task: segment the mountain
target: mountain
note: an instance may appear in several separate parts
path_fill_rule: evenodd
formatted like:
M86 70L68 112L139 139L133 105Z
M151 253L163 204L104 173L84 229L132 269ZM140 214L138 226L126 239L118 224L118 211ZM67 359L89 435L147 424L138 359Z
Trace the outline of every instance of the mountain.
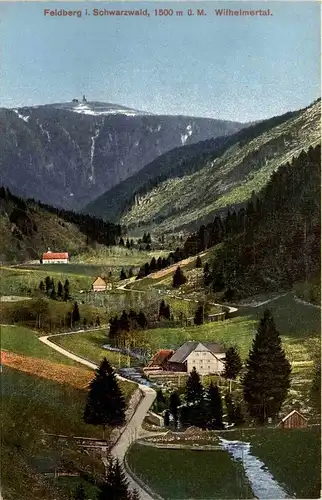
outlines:
M0 123L1 131L0 140L2 183L19 196L38 199L46 203L68 209L78 209L139 170L163 153L180 145L193 143L212 137L233 133L245 126L239 123L205 118L197 118L182 116L159 116L114 104L97 102L71 102L13 109L0 108Z
M93 243L108 245L115 245L121 234L121 227L92 217L64 210L60 210L47 205L43 205L32 200L24 200L12 194L8 189L0 187L0 237L1 241L0 262L5 263L19 262L31 259L39 259L41 254L49 247L56 251L67 251L73 254L84 251Z
M213 219L214 214L227 209L227 206L238 207L251 197L253 191L257 192L267 184L273 172L302 150L318 143L320 136L321 103L319 99L307 108L282 115L252 125L228 137L222 137L175 149L159 157L136 174L121 183L85 207L84 211L134 228L139 227L149 231L166 232L177 231L183 229L194 230L202 223L206 223Z
M229 213L224 224L226 230L222 245L217 252L208 277L208 284L213 286L214 291L226 291L224 297L230 300L260 292L290 290L298 281L307 283L320 276L321 240L321 146L319 144L301 153L275 172L266 186L260 193L255 203L249 202L246 210L242 209L237 213ZM206 237L207 228L198 233L204 243L209 236ZM214 224L210 230L213 236L218 232L219 224Z

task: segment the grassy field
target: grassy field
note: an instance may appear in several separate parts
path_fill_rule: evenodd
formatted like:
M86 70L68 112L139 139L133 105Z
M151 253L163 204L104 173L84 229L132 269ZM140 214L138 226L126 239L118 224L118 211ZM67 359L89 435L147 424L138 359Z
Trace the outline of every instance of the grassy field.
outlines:
M106 330L96 330L82 333L77 333L66 336L57 336L52 339L55 343L64 348L95 363L99 363L105 356L109 361L115 368L130 366L136 366L138 363L136 359L132 358L129 360L128 356L104 349L102 346L109 343L106 334Z
M82 419L87 391L85 387L94 374L91 370L67 358L40 342L33 331L23 327L1 326L1 346L4 350L2 358L1 395L2 410L1 415L1 434L2 448L1 457L2 479L2 490L6 500L50 500L54 498L61 500L70 499L69 490L64 482L42 479L41 472L48 472L63 466L64 461L72 463L77 467L84 461L86 465L90 458L75 452L72 457L70 443L67 448L44 441L43 432L73 436L102 437L101 428L85 424ZM136 384L121 381L120 386L127 402L136 387ZM12 477L19 478L19 481L12 482Z
M90 249L88 252L77 255L73 257L73 263L86 264L97 264L111 268L112 272L116 270L120 270L122 267L127 268L131 266L134 267L139 267L144 263L151 260L154 256L156 258L165 256L170 252L167 250L147 251L134 249L128 249L125 247L118 246L114 247L102 247L102 246L94 250Z
M37 334L34 331L24 327L18 326L1 326L1 349L3 349L11 352L36 358L45 359L55 362L75 366L80 366L79 364L61 354L39 341Z
M40 280L44 281L47 276L53 277L57 287L58 280L64 283L67 278L70 283L70 291L71 295L80 290L90 288L93 281L93 275L85 272L87 266L80 266L76 274L76 267L72 265L56 264L58 265L34 265L27 268L15 267L1 267L0 295L17 295L26 296L31 295L38 291Z
M128 456L129 467L155 491L167 500L174 499L220 499L253 498L251 489L240 464L232 461L228 454L224 451L164 450L136 444L130 448Z
M37 359L49 360L53 362L86 369L86 366L78 363L59 353L41 342L33 331L27 328L10 326L1 326L1 349L11 352L35 358L35 363L37 363ZM82 350L79 353L75 348L76 343L73 342L72 349L75 353L90 359L96 364L105 356L109 359L114 366L118 366L114 361L118 360L118 355L112 358L107 355L115 353L109 353L106 349L101 349L102 355L96 358L91 358L86 351ZM135 385L130 382L125 382L121 381L120 385L127 400L135 389ZM91 332L86 332L86 335L92 335L94 340L99 334L98 330ZM127 357L121 355L123 366L127 366ZM69 339L73 335L62 337L55 337L52 339ZM62 341L61 345L69 350L68 341L66 346ZM81 339L83 334L79 333L77 338ZM103 339L103 332L101 332L101 339Z
M320 498L321 463L320 444L320 430L318 426L305 429L291 429L293 430L271 428L252 430L237 431L222 433L222 436L230 440L241 440L251 443L251 450L254 455L264 462L266 466L278 482L284 486L290 496L295 496L295 498Z
M102 433L101 429L84 423L82 417L86 396L86 390L80 390L67 384L61 384L57 382L32 375L7 367L3 366L1 379L2 383L2 406L1 425L2 451L1 455L2 491L6 500L24 499L24 500L59 498L53 492L51 485L39 475L43 470L46 463L45 471L50 471L62 465L62 461L70 459L69 448L64 450L63 446L48 444L45 432L58 434L73 435L80 435L90 437L101 437ZM61 494L59 499L69 498ZM12 477L20 479L13 483Z

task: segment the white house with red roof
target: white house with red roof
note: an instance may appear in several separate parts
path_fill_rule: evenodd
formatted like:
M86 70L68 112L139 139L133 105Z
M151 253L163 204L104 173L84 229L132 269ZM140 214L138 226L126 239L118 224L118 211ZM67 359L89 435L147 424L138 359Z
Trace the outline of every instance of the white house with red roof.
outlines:
M61 263L65 264L69 263L69 256L68 252L64 252L60 253L53 252L48 249L47 253L43 253L42 258L41 260L42 264L54 264Z

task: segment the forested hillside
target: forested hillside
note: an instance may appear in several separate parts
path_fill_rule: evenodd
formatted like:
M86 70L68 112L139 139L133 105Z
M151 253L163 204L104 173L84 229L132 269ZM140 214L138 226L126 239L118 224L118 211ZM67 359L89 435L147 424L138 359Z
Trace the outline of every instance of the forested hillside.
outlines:
M202 142L196 145L173 150L157 159L142 170L86 207L85 211L124 224L130 228L140 227L160 233L182 230L196 230L200 224L209 222L218 211L226 212L228 206L236 208L247 202L253 191L257 192L267 184L273 172L292 158L299 155L300 151L318 143L320 139L320 99L307 108L269 119L246 128L229 137Z
M88 244L99 243L105 245L114 245L121 234L121 227L93 217L59 209L38 203L33 200L24 200L15 196L7 189L2 187L0 191L0 233L1 243L0 262L18 262L29 259L38 259L42 253L49 247L53 250L75 253L85 249Z
M160 269L189 256L194 255L220 243L221 247L217 249L215 260L205 269L204 278L205 286L213 291L221 293L223 299L232 300L258 292L284 290L290 289L296 282L309 280L319 274L320 266L320 217L321 147L318 145L300 153L298 157L294 158L274 172L265 188L257 195L253 193L246 206L237 211L232 210L223 218L217 215L211 223L201 226L198 231L190 235L182 247L158 262L152 261L141 268L140 274L143 276L156 269Z
M289 289L295 282L308 280L320 271L320 219L321 147L317 146L304 152L273 174L267 186L260 194L255 206L251 202L246 210L242 209L238 213L230 214L225 221L229 231L225 239L224 246L218 252L211 268L209 282L216 291L226 290L227 299L232 299L239 295L253 294L257 291Z

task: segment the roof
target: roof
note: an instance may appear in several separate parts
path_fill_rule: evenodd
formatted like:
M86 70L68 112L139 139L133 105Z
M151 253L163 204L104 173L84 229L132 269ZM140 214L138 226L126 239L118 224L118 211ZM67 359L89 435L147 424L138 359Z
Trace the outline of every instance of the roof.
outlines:
M97 277L93 283L92 286L96 285L99 286L106 286L107 283L106 282L102 277Z
M281 422L283 422L287 420L289 418L294 414L296 413L297 414L303 419L305 420L309 420L300 413L296 410L293 410L282 419Z
M225 350L220 344L211 342L206 342L188 341L180 347L168 361L178 363L183 363L189 355L194 351L198 352L205 351L209 351L214 354L218 354L225 353Z
M157 352L152 358L151 363L156 365L160 365L170 357L174 352L173 350L168 350L164 349Z
M68 252L61 253L47 252L45 253L43 253L43 257L41 258L48 260L64 259L68 259L69 257Z

